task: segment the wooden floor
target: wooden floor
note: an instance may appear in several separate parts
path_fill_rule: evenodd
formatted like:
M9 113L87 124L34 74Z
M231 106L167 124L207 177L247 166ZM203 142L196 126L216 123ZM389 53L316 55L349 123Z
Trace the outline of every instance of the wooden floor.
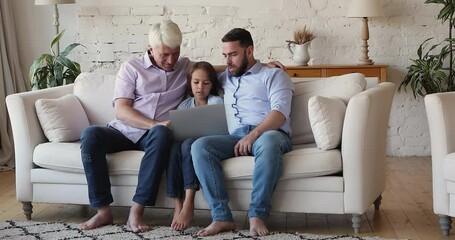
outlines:
M428 157L420 158L413 157L409 158L387 158L387 176L386 189L383 196L382 204L379 211L375 211L373 205L362 218L361 233L357 236L378 236L387 238L422 239L455 239L455 229L449 237L442 237L439 228L438 218L432 211L432 194L431 161ZM299 214L291 213L272 213L268 223L270 230L279 231L324 234L353 234L351 226L350 215ZM34 204L32 219L36 221L59 221L79 223L93 215L94 211L85 206L50 204ZM22 210L22 205L15 200L15 176L13 171L8 172L0 172L0 221L9 220L25 220ZM169 225L172 218L172 209L146 209L145 218L149 225ZM196 211L192 226L207 226L211 221L209 211ZM114 208L115 224L125 224L129 208L118 207ZM238 229L248 229L248 220L245 212L234 212L234 216Z

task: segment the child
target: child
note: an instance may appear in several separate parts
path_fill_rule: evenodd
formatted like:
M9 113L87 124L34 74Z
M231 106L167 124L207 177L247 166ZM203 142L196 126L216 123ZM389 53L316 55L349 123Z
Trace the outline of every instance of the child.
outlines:
M194 201L195 193L199 188L199 183L194 170L191 155L191 145L197 138L186 139L181 143L175 143L172 147L171 154L166 173L167 179L166 185L168 197L174 198L175 211L171 225L172 229L181 231L187 228L193 216L194 208ZM223 104L223 98L217 96L220 89L220 85L218 81L216 72L213 66L209 63L202 61L196 63L190 71L187 78L187 82L190 98L185 99L178 107L178 109L184 109L206 105L219 104Z

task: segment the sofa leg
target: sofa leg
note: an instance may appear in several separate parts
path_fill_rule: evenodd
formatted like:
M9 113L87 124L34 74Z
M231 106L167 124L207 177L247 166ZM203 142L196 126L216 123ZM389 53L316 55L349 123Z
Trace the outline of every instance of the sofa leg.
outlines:
M379 197L374 201L375 210L379 210L379 208L381 204L382 199L382 195L377 196Z
M450 232L451 226L452 221L450 216L444 215L439 215L440 219L439 218L440 228L441 230L443 235L446 236L448 236Z
M27 220L31 220L31 214L33 213L32 209L33 207L31 202L22 202L23 206L22 208Z
M360 229L361 219L361 215L359 214L352 214L352 226L354 230L354 233L357 234L359 233Z

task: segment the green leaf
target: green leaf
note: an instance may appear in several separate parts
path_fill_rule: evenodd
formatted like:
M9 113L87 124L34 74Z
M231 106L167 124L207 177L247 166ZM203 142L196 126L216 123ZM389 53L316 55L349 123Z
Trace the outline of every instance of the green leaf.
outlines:
M78 43L74 43L72 44L71 44L65 48L65 49L61 54L60 52L60 56L67 56L72 50L78 46L81 46L86 47Z
M73 83L77 77L81 72L79 63L71 61L67 56L71 51L77 47L82 45L78 43L73 43L66 47L64 51L56 56L53 50L53 46L59 42L62 36L65 31L60 32L62 33L57 34L51 43L51 54L43 54L38 58L34 61L30 68L29 76L33 89L42 89L44 88L58 86L66 84Z
M53 72L54 72L54 81L49 85L52 87L63 85L63 71L64 67L61 65L56 65Z
M41 64L41 63L45 57L45 54L42 55L38 58L35 60L34 61L31 67L30 68L29 75L29 79L32 80L33 80L33 75L34 77L35 73L38 69L38 68Z
M57 62L65 67L66 67L72 71L76 72L80 71L79 70L72 61L67 58L62 56L58 56L56 59Z
M56 55L54 51L53 50L53 46L59 42L65 31L64 29L63 31L56 35L52 41L50 47L51 51L54 56Z

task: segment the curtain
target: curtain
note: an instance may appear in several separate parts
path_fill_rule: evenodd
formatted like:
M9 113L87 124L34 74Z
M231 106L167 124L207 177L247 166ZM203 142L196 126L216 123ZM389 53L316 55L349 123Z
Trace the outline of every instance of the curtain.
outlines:
M23 77L20 67L19 62L16 38L16 32L14 27L14 23L12 1L8 0L0 0L0 170L6 170L14 167L14 158L13 141L10 123L6 107L5 99L7 95L20 92L26 91L30 88Z

